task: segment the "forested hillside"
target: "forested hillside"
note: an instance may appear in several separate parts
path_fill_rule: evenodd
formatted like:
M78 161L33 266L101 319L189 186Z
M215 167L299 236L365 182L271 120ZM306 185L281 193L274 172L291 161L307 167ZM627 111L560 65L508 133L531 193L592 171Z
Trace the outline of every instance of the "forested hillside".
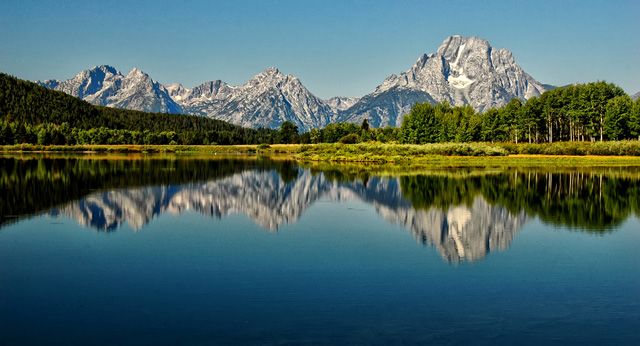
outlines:
M34 83L22 80L0 73L0 144L25 143L56 144L167 144L173 142L180 144L208 144L212 143L225 144L260 143L277 141L278 131L263 129L248 129L222 121L199 116L160 114L95 106L62 92L49 90Z

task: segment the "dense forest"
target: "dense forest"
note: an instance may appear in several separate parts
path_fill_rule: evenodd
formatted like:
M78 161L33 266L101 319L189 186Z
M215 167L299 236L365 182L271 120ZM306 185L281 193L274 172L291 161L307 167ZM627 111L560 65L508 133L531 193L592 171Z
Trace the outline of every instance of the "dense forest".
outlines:
M285 143L354 143L370 141L419 144L450 142L489 142L538 143L640 139L640 100L633 101L622 89L612 84L601 82L573 85L557 88L525 101L514 99L504 106L479 113L469 106L452 106L445 102L433 105L428 103L416 104L404 118L401 127L370 128L366 118L361 124L335 123L300 134L296 125L285 121L278 130L245 128L222 121L199 116L160 114L95 106L61 92L49 90L34 83L22 80L0 73L0 144L34 143L41 144L238 144Z

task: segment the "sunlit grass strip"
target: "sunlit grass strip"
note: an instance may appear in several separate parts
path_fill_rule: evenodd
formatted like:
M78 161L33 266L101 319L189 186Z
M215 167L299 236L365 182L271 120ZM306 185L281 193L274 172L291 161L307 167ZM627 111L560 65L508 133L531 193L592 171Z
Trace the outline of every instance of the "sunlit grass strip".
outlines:
M557 166L640 165L640 141L620 141L616 142L530 144L490 143L448 143L417 145L370 142L355 144L308 144L244 145L225 146L215 145L101 145L47 146L28 144L20 145L0 146L0 152L11 153L17 152L58 153L129 154L174 154L204 156L231 155L248 155L267 156L274 159L320 162L386 164L405 166L448 166L452 167L498 165L512 165L535 166L553 165Z

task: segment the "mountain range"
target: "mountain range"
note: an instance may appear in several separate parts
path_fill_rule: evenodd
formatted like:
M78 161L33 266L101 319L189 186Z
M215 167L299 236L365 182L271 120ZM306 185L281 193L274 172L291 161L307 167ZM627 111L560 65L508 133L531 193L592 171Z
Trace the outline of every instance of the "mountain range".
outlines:
M291 121L303 130L321 127L333 122L360 122L366 118L373 127L400 126L402 118L416 102L439 102L446 101L453 105L470 105L478 111L501 106L515 98L525 100L540 94L551 87L540 83L524 71L516 62L511 52L506 49L495 49L485 39L455 35L444 40L435 53L421 55L411 68L401 74L389 76L371 93L360 98L352 97L335 97L324 100L311 93L296 76L284 74L275 67L268 68L241 85L231 85L219 80L209 81L190 89L178 83L162 84L155 81L147 74L136 68L125 75L111 66L104 65L80 72L73 78L65 81L49 80L37 82L42 86L64 92L97 105L154 112L194 114L218 119L248 127L278 128L284 121Z

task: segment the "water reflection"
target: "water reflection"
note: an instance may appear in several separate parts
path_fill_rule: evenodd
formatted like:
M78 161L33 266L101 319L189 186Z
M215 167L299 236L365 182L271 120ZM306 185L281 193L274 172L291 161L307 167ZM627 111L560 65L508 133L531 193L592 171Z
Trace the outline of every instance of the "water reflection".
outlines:
M304 212L321 199L336 202L360 200L369 203L386 222L400 225L409 231L419 243L433 246L447 262L480 260L493 251L507 249L528 218L537 217L547 223L581 230L600 231L613 229L638 209L639 173L631 169L585 170L548 172L526 169L487 172L465 171L443 171L421 175L393 177L379 177L366 174L348 174L339 170L315 170L299 167L292 163L260 160L202 160L192 159L126 160L81 159L75 158L55 159L33 158L27 159L1 158L0 184L4 197L0 205L3 224L21 217L42 213L67 216L81 224L102 231L114 231L125 223L139 231L157 216L165 213L178 214L188 210L217 218L232 214L244 214L267 230L274 231L284 224L297 222Z

